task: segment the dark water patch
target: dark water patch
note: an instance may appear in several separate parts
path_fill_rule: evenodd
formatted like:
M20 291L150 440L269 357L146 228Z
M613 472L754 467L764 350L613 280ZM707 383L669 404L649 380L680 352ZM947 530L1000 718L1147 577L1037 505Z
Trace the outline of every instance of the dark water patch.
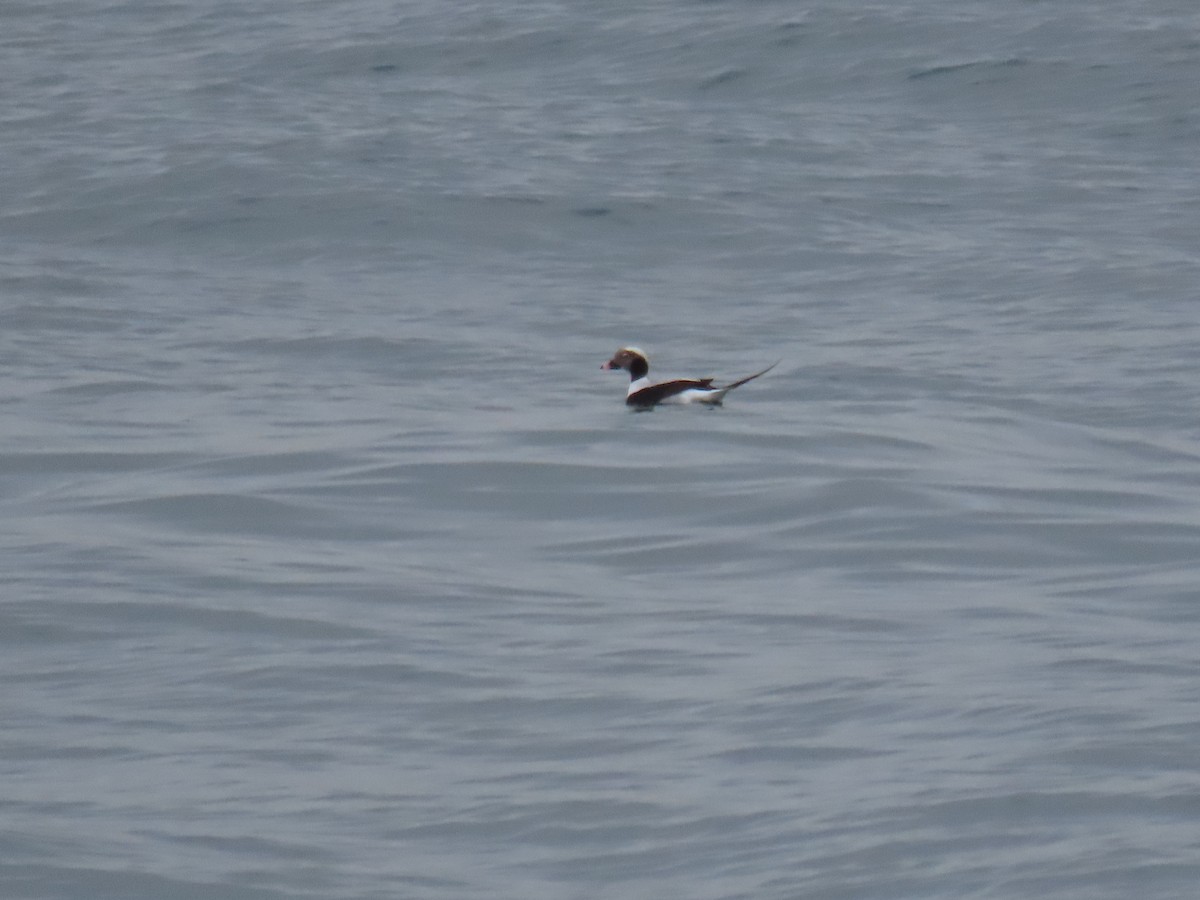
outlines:
M1200 735L1200 725L1192 723L1173 723L1168 725L1134 728L1113 732L1105 741L1083 742L1079 745L1048 752L1046 758L1073 771L1102 772L1114 777L1124 777L1133 772L1155 775L1160 778L1167 776L1186 776L1194 770L1194 743ZM1200 811L1200 791L1189 794L1180 794L1175 797L1181 807L1190 807L1192 812Z
M718 72L701 80L698 86L701 91L706 91L727 85L736 81L743 79L747 76L747 70L739 68L729 68Z
M776 764L797 765L848 762L858 759L865 759L888 755L888 750L874 750L858 747L833 746L816 744L789 746L764 743L721 752L715 755L713 759L739 765Z
M275 889L238 883L238 878L219 878L209 881L165 876L129 869L114 869L60 864L59 865L18 864L0 864L0 873L14 892L13 896L62 897L88 897L94 900L159 900L165 896L183 900L295 900L294 888Z
M598 670L623 677L626 673L660 677L678 678L701 677L711 673L711 667L697 664L697 654L655 646L637 650L624 650L607 653L602 656L603 663Z
M44 743L26 743L19 740L4 741L3 750L5 759L13 762L48 761L95 763L116 759L134 760L145 759L145 750L129 745L123 744L111 745L100 743L81 745L56 743L53 747L47 748ZM66 813L65 804L45 804L46 808L30 810L39 813Z
M349 624L334 617L304 617L265 613L233 608L224 608L207 603L168 602L161 598L145 601L99 601L89 602L65 601L55 604L54 616L67 618L81 627L93 629L96 634L104 630L111 636L133 632L142 633L163 629L169 631L186 628L209 633L319 641L340 641L371 638L376 633L371 627ZM27 606L26 611L30 617L40 610Z
M0 607L0 645L9 645L16 651L41 646L57 646L66 643L105 641L111 639L112 631L100 624L93 622L84 622L63 614L57 604L29 603L27 596L24 602L9 602ZM10 586L20 596L25 596L21 585L18 581Z
M918 439L879 430L836 428L826 426L819 431L802 435L780 436L777 441L785 447L789 441L797 449L806 451L806 455L819 459L828 460L830 456L840 457L844 463L844 454L848 451L864 454L870 451L878 451L885 459L891 453L899 452L910 455L929 454L937 449L937 443L927 439ZM771 435L764 435L761 439L769 445L772 441Z
M47 393L97 399L113 396L161 391L178 391L177 385L140 379L119 379L90 382L52 389Z
M109 516L114 515L158 524L174 531L231 535L290 536L301 538L335 537L343 540L354 534L366 539L382 536L374 527L348 521L330 509L271 499L260 495L208 492L204 493L176 494L143 499L93 503L87 512Z
M1184 498L1163 493L1152 494L1120 486L1108 488L1074 488L1047 486L1033 488L981 486L963 485L952 492L960 498L971 496L990 499L986 507L997 516L1026 515L1035 510L1056 517L1071 514L1104 516L1116 514L1127 520L1135 514L1140 518L1157 509L1165 516L1171 515L1171 510L1190 510L1192 504Z
M188 466L189 471L212 474L221 477L239 477L293 475L303 473L320 473L323 479L333 477L339 472L346 469L350 462L343 454L329 451L283 451L232 456L196 462Z
M335 853L309 843L285 842L259 836L240 835L234 836L198 833L178 834L148 830L143 832L146 836L169 843L174 842L216 850L235 856L263 857L282 860L334 859Z
M402 690L413 688L425 690L492 690L509 689L518 686L516 681L493 673L474 673L435 668L424 664L397 662L383 662L359 665L322 664L314 660L295 664L251 665L223 674L220 682L235 689L269 692L303 686L305 692L337 695L375 689ZM351 656L354 648L334 648L327 643L322 648L332 654L348 651ZM374 652L374 648L367 647L361 652ZM330 634L328 640L336 640L338 635Z
M310 359L316 357L332 355L365 356L396 354L418 348L424 349L437 345L432 340L421 338L395 338L376 336L349 336L338 334L324 334L300 337L250 338L237 342L231 346L252 352ZM222 346L230 346L227 342Z
M909 80L918 80L971 72L989 73L1027 65L1028 61L1024 59L1015 57L1002 60L977 60L954 64L945 64L915 71L907 76Z
M845 516L864 515L875 521L886 521L884 510L903 511L906 515L919 517L945 511L945 506L931 492L906 483L904 478L887 478L872 470L870 474L837 478L810 492L801 499L804 518L810 522L816 519L825 520L831 516ZM870 521L864 521L864 527L870 527Z
M1121 657L1128 651L1124 649L1120 655L1116 654L1109 656L1080 656L1048 663L1046 667L1049 671L1060 670L1069 674L1078 673L1086 675L1090 674L1106 680L1150 676L1162 676L1169 681L1182 677L1194 676L1200 674L1200 663L1184 664L1177 662L1156 662L1148 660L1133 660ZM1153 648L1144 648L1147 656L1155 656Z
M81 475L113 474L157 469L175 466L194 458L190 454L176 453L115 452L107 451L85 452L59 452L52 451L33 453L0 453L0 477L7 475L49 475L64 474Z
M809 36L809 25L804 21L789 21L776 26L777 35L775 42L777 47L789 48L800 43Z
M422 462L380 471L394 471L401 481L381 480L380 490L386 493L400 492L430 510L473 510L488 516L509 516L521 521L581 520L580 510L586 508L590 520L630 519L643 515L653 518L690 514L703 515L715 508L713 499L694 490L695 479L704 475L695 469L646 465L595 464L496 460L437 463Z
M130 328L136 315L133 310L79 305L58 302L40 305L11 308L0 314L0 322L10 334L17 335L43 331L77 332L82 334L115 333Z
M658 536L650 538L629 538L608 542L603 551L594 548L582 553L578 548L555 548L554 552L568 559L611 565L630 570L647 571L667 571L699 566L708 572L723 560L738 565L743 558L735 551L731 551L718 539L689 536Z
M917 626L900 619L876 617L835 615L826 613L801 613L791 614L739 612L728 615L729 622L775 633L783 632L792 634L809 633L838 632L855 635L899 635Z

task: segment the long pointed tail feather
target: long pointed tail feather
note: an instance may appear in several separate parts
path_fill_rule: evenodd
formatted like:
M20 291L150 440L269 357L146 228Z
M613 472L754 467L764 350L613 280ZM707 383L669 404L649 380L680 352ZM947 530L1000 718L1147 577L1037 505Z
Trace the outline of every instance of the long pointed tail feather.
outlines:
M779 361L756 373L734 382L723 388L723 392L727 392L759 377L769 372L777 366L782 360Z

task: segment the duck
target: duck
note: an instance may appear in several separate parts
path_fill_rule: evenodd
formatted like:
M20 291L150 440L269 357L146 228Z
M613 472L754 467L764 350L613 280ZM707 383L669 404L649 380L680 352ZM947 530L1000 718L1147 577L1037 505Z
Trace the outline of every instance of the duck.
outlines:
M602 364L601 369L610 370L627 370L630 374L630 381L625 404L640 409L649 409L661 403L701 403L711 407L721 405L728 392L771 371L778 365L778 361L765 369L727 385L719 387L713 385L714 378L688 379L677 379L655 382L649 380L649 362L646 353L637 347L627 346L619 349L607 363Z

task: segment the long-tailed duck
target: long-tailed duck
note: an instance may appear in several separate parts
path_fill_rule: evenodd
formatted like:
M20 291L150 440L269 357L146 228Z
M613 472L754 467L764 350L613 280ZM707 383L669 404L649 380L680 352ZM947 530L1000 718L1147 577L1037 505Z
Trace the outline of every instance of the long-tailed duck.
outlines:
M761 371L722 387L713 386L713 378L695 379L677 379L651 383L648 377L649 365L646 353L635 347L623 347L617 351L611 360L600 367L611 371L622 369L629 371L631 379L627 394L626 403L631 406L646 409L661 403L685 403L698 402L712 406L721 404L728 392L772 370L778 362Z

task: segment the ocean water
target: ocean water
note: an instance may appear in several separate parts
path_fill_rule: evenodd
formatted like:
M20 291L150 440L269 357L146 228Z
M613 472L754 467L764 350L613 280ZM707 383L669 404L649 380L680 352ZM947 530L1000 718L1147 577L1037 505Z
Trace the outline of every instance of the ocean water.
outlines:
M124 2L6 3L0 49L0 897L31 898L547 898L1189 898L1200 872L1200 14L1184 1L728 2ZM626 410L623 377L598 367L627 342L649 350L655 372L731 378L783 361L716 409Z

